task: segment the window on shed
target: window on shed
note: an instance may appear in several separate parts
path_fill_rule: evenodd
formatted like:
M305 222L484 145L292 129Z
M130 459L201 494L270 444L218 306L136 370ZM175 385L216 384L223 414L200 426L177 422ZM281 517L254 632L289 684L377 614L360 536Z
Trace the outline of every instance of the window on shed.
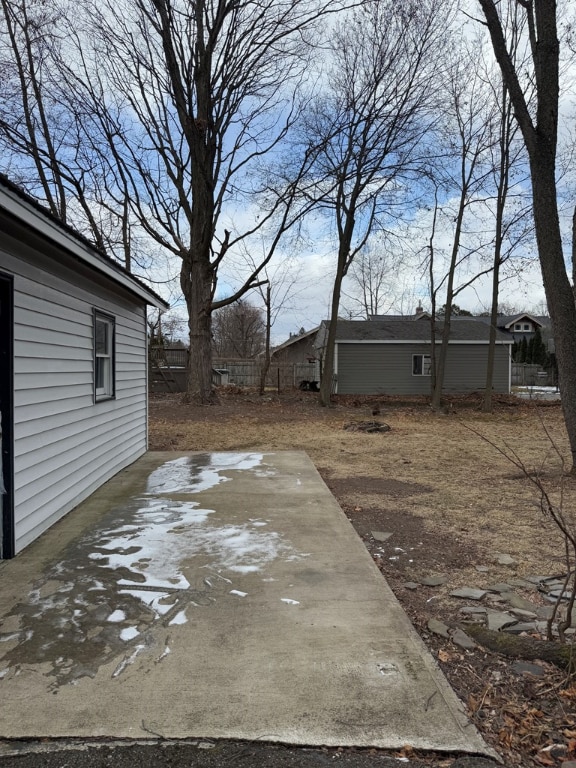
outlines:
M412 374L420 376L430 376L431 370L431 359L429 355L419 354L412 356Z
M115 394L114 381L115 359L115 322L113 317L94 311L94 393L95 401L113 398Z

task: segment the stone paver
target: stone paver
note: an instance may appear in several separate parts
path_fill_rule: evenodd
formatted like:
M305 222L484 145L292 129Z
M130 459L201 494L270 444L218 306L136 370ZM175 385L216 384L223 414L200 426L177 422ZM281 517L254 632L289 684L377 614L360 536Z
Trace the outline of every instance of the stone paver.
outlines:
M486 590L479 589L467 587L457 589L450 592L450 596L464 599L473 600L481 600L486 594Z

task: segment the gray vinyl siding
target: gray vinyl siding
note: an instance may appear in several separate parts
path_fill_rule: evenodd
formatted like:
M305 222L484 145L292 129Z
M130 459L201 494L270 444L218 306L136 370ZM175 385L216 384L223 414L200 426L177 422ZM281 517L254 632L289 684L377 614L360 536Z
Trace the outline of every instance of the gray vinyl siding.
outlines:
M147 443L146 336L146 311L144 302L108 279L90 271L63 255L55 259L7 238L0 253L0 270L14 274L14 471L16 552L21 550L102 484L145 452ZM93 316L94 308L115 318L115 398L94 403Z
M430 355L430 344L376 343L342 343L337 343L337 393L342 394L384 394L425 395L430 394L431 376L417 376L412 374L412 357L416 354ZM449 347L444 389L448 393L461 393L485 389L487 344L454 344ZM509 392L509 345L497 345L496 350L495 370L493 384L495 392Z

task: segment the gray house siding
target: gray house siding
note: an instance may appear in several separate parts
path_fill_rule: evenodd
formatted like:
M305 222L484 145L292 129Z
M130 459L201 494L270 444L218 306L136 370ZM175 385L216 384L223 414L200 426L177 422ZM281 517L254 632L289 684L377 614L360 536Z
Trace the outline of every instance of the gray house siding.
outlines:
M413 375L413 355L430 355L430 345L425 343L354 343L338 342L337 346L336 361L337 390L338 394L384 394L425 395L430 394L431 381L429 376ZM444 391L448 393L462 393L483 389L485 385L487 353L487 344L450 344L444 386ZM509 392L509 345L497 345L493 385L496 392Z
M146 311L144 301L64 254L47 256L51 249L47 244L43 251L5 236L0 251L0 270L14 275L14 502L16 549L17 553L103 483L146 451L147 438L146 371ZM93 314L95 308L115 318L115 398L94 403Z

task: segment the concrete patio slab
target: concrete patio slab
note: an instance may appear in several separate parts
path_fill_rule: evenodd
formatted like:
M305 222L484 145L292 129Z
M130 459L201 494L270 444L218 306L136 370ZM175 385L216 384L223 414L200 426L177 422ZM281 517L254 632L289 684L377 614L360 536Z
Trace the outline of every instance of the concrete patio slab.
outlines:
M491 754L397 602L347 519L304 452L199 454L150 453L117 476L15 559L0 563L0 689L2 693L0 738L229 738L312 745L396 748L408 744L420 749Z

